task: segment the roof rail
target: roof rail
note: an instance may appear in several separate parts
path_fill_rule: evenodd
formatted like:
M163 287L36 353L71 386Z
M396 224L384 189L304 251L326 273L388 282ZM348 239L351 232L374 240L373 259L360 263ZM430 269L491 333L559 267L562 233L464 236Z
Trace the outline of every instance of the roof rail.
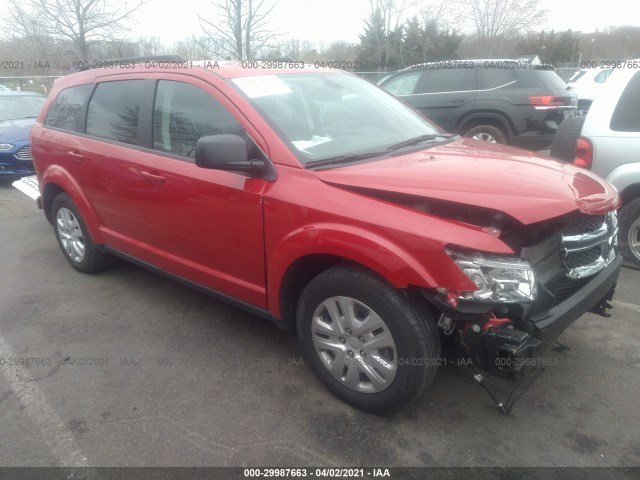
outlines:
M80 69L80 71L91 70L89 69L99 68L103 65L123 63L139 63L151 61L160 62L182 62L185 60L179 55L149 55L145 56L126 57L90 62L85 62L88 64Z

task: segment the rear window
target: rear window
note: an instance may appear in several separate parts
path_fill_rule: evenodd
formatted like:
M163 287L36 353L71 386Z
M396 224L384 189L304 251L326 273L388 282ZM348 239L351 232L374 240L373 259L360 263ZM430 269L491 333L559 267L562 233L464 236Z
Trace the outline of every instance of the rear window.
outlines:
M144 80L125 80L99 83L89 103L86 133L92 135L125 143L138 144L138 121L141 102L144 96Z
M43 125L71 131L80 132L84 129L81 123L82 115L82 109L92 89L93 84L85 84L68 88L60 92L50 107Z
M625 132L640 132L640 116L638 112L640 112L640 72L637 72L630 80L620 98L612 116L610 124L611 130Z
M516 80L514 69L508 68L487 68L481 67L477 69L477 76L478 90L486 90L495 88L506 85Z
M525 69L515 69L518 73L518 87L523 88L544 88L550 90L567 90L567 85L553 70L549 70L532 68L527 68Z
M534 69L532 72L533 76L539 79L540 83L545 87L552 89L564 90L567 88L567 84L552 70L540 70Z

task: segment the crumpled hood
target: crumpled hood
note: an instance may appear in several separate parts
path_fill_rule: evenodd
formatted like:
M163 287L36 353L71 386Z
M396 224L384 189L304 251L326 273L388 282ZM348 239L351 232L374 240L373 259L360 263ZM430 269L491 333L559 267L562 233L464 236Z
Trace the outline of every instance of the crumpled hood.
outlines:
M530 224L559 216L577 209L585 213L595 214L609 211L618 207L619 199L616 189L598 176L588 171L558 160L549 160L533 153L507 146L482 142L464 138L452 143L400 156L355 165L316 171L316 175L324 182L338 186L352 187L399 193L489 208L506 213L524 224Z
M0 143L12 143L20 141L28 140L31 129L35 122L35 118L25 118L27 119L8 120L0 121Z

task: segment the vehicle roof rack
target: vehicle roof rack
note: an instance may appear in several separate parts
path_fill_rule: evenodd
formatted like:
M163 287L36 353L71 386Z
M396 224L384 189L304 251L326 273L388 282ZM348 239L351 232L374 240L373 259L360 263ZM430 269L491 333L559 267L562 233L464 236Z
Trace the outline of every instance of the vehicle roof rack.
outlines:
M80 71L91 70L89 69L100 68L100 64L119 63L139 63L151 61L162 62L182 62L185 60L179 55L149 55L145 56L125 57L97 61L92 65L88 65L80 69Z

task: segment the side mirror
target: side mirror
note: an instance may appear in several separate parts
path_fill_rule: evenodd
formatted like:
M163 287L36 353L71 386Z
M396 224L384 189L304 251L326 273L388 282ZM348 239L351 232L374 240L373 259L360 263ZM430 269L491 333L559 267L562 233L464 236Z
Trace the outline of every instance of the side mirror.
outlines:
M203 168L240 172L244 172L272 181L276 179L275 168L269 162L259 159L250 159L249 157L247 145L244 139L237 135L229 134L221 134L202 137L196 142L195 159L196 165Z

